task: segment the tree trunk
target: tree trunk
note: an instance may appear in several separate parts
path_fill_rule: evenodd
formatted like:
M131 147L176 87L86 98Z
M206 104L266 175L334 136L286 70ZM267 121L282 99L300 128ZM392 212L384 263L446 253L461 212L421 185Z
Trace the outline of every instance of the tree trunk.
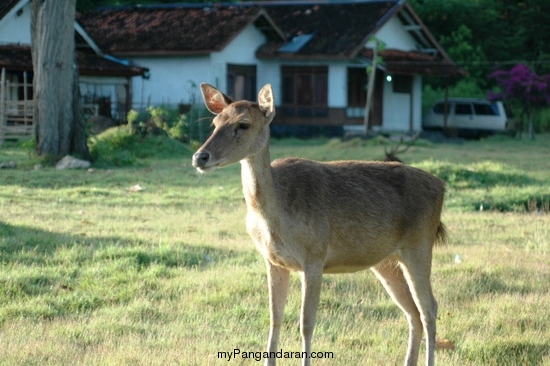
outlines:
M534 136L533 121L533 109L531 106L529 109L528 131L528 139L533 140L534 140Z
M33 84L34 94L34 117L36 149L38 155L50 161L55 162L66 155L71 154L86 159L90 158L86 140L86 131L80 104L78 74L75 59L75 49L74 28L76 0L53 1L45 0L32 0L31 5L31 16L32 54L34 74Z
M364 133L366 136L369 132L370 128L369 124L370 120L370 113L372 101L372 96L374 89L375 80L378 56L378 49L379 45L377 41L375 41L375 46L373 49L373 59L368 81L368 87L367 91L365 111L364 122Z

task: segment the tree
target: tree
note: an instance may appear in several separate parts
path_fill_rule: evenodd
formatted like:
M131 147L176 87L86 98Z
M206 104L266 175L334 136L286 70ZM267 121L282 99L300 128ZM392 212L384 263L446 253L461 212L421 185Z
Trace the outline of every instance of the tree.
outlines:
M32 0L31 5L31 31L32 43L31 47L34 73L33 85L34 93L34 116L36 147L37 155L50 162L54 162L69 154L77 155L85 159L90 159L86 138L85 124L82 112L79 92L78 71L75 58L75 44L74 31L75 9L76 0L55 1L39 0Z
M483 76L489 74L498 65L510 67L519 61L529 63L538 73L550 71L549 57L550 53L550 1L545 0L408 0L431 32L438 38L444 48L455 62L469 72L469 78L474 80L481 89L488 88L487 81ZM439 79L427 79L433 87L442 87L444 83Z
M373 52L373 58L371 66L367 67L366 71L369 77L368 79L366 100L364 122L364 134L367 135L370 130L369 122L370 118L370 112L371 108L373 91L376 78L377 65L382 63L383 61L380 53L384 51L385 47L385 43L375 37L371 37L370 42L374 43Z
M538 75L534 72L525 64L517 64L509 71L498 70L490 74L489 78L494 79L497 83L502 92L498 93L489 93L489 100L507 100L516 106L520 108L522 121L527 115L528 119L528 135L530 140L534 138L532 117L535 109L550 105L550 74L541 76Z

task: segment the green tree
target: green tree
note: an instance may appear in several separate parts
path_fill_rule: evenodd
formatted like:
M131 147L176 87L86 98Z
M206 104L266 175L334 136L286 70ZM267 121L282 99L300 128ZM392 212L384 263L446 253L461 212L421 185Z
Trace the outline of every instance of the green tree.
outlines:
M461 65L468 73L470 78L474 78L484 85L485 73L482 65L487 65L487 59L480 45L476 45L473 41L473 36L472 32L468 26L461 24L457 29L452 32L450 36L442 36L440 42L452 60Z
M426 25L447 50L455 62L469 71L470 77L474 78L480 87L484 87L486 83L486 75L503 65L511 65L521 61L536 66L536 71L541 72L550 68L550 1L542 0L409 0ZM467 57L468 48L472 51L471 58ZM470 35L465 29L470 30Z

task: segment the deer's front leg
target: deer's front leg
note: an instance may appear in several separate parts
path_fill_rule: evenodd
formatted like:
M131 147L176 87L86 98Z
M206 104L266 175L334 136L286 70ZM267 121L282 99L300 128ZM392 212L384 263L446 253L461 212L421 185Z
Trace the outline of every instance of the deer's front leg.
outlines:
M308 356L304 358L302 364L305 366L310 366L310 361L309 356L311 353L311 345L314 328L315 326L316 314L320 298L322 279L323 263L316 263L314 264L309 264L304 270L302 277L302 297L301 320L300 326L302 337L302 350Z
M269 294L270 314L270 329L267 347L267 352L276 352L277 350L278 341L283 318L285 305L288 291L290 274L288 270L272 264L267 260L266 261ZM276 360L274 357L266 360L265 365L276 365Z

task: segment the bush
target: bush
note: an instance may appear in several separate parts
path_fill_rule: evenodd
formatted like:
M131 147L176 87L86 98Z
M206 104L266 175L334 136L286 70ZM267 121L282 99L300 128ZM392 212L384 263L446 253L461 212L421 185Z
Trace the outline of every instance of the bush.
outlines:
M140 164L139 159L144 159L154 157L166 159L188 157L192 154L188 146L163 134L155 136L149 135L144 136L131 132L129 126L119 126L107 130L98 136L90 142L90 152L95 162L95 165L101 167L108 167L113 166L120 167L136 165Z
M90 153L94 161L96 166L117 166L117 167L134 165L136 162L136 158L134 154L135 146L137 139L136 135L132 134L126 126L121 126L108 129L99 135L89 143Z
M186 108L185 113L179 112L184 108L176 108L165 106L154 107L150 106L144 111L131 110L128 114L127 119L131 132L141 136L152 135L159 135L164 134L174 139L185 143L189 143L193 140L204 142L210 133L209 128L211 118L200 118L207 115L203 107Z

